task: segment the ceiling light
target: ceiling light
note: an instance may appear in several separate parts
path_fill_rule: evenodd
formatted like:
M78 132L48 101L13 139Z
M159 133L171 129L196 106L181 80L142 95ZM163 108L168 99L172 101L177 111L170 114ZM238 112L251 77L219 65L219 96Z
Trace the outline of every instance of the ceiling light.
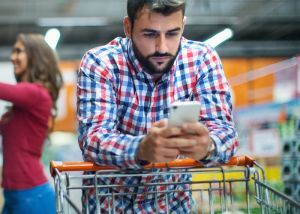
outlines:
M59 40L60 36L60 32L59 30L55 28L52 28L50 29L46 32L45 39L48 44L51 48L55 49Z
M212 37L206 40L205 43L207 43L213 47L216 47L222 43L229 39L233 36L233 30L229 28L227 28L222 31L218 33Z
M109 20L105 17L49 17L47 18L40 18L37 20L37 24L40 26L45 27L68 27L85 26L83 27L90 26L106 26L114 21L111 17Z

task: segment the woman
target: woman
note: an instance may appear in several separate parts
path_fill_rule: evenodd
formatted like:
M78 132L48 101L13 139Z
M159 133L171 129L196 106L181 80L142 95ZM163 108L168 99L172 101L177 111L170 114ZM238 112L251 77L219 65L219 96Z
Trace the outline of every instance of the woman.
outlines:
M50 128L49 121L53 121L56 110L56 102L62 83L62 78L58 64L58 60L55 53L45 41L43 36L38 34L19 34L12 50L11 59L14 69L14 73L17 81L16 85L0 83L0 99L11 102L13 104L10 110L3 115L0 121L0 129L3 140L3 159L2 186L4 190L4 197L5 201L2 214L12 213L14 214L21 213L33 214L38 213L55 213L55 203L54 192L44 172L44 168L41 162L42 148Z

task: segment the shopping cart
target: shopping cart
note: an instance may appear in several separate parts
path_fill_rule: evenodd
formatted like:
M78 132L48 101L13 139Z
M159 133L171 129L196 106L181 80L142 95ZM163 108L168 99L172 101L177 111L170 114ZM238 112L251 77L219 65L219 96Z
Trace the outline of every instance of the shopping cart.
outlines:
M114 178L118 177L139 176L161 176L186 174L188 173L192 175L192 180L183 184L190 188L185 190L191 192L194 203L190 213L226 213L230 214L251 213L261 213L296 214L300 213L300 203L296 201L267 184L263 168L251 158L247 156L238 156L231 159L225 165L212 167L204 167L198 162L191 159L179 159L169 163L148 164L142 171L126 171L107 166L99 166L89 162L63 162L51 161L50 166L50 172L54 179L56 198L57 213L61 214L70 213L82 213L82 208L85 208L85 213L89 213L86 204L82 207L80 198L82 190L87 189L94 189L97 198L101 196L98 190L120 188L120 184L110 185L109 187L104 185L98 185L96 181L93 185L83 185L85 179L97 178L101 176ZM115 210L114 203L115 197L123 197L136 193L123 191L118 192L108 191L105 196L110 201L110 205L104 213L120 213ZM167 187L162 191L145 192L144 194L164 194L168 195L168 187L176 184L163 182L157 183L156 179L155 181L144 184L137 184L140 186L152 186L157 187L162 186ZM82 174L82 171L86 172L91 171L95 171L95 175L88 175ZM100 204L98 201L97 206L97 213L101 213ZM153 169L161 169L162 173L153 172ZM167 207L166 213L170 213Z

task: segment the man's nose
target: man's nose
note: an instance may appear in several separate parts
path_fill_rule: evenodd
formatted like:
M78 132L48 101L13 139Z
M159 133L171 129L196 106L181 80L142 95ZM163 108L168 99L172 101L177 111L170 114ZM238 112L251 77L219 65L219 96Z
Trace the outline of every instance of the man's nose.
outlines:
M157 37L156 42L156 52L163 53L167 53L168 51L167 45L167 41L164 35L161 35Z

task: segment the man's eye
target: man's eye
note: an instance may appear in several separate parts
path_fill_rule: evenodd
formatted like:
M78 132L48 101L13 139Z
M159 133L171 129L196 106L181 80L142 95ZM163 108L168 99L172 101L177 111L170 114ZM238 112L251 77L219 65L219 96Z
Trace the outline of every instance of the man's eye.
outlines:
M168 32L166 36L173 37L173 36L177 36L178 34L178 32Z
M148 33L143 35L146 37L151 38L155 38L156 36L156 34L154 33Z

